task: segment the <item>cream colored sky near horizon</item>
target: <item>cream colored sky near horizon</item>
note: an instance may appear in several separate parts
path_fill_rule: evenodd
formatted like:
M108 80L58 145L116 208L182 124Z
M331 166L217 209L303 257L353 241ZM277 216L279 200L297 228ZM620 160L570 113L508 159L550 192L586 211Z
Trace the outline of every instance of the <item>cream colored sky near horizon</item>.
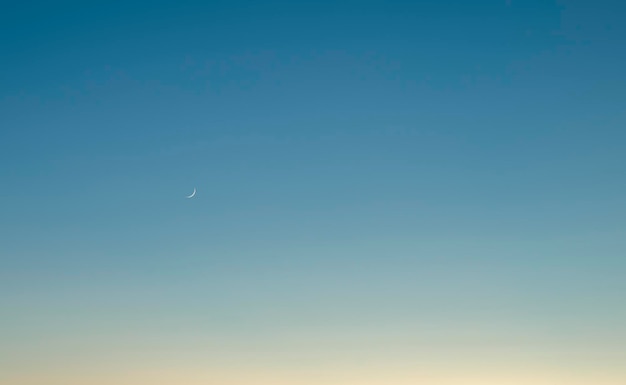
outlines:
M251 385L414 385L419 384L442 385L623 385L626 381L626 369L620 364L626 357L618 352L611 354L584 354L580 352L551 352L543 346L531 351L527 349L506 349L501 346L497 348L471 347L452 349L415 352L365 349L314 351L299 351L295 349L279 352L275 350L240 352L184 353L175 349L169 352L148 351L147 347L133 352L113 352L68 356L67 352L61 357L30 362L22 361L18 366L5 366L0 371L0 385L9 385Z
M166 368L162 367L130 369L115 371L83 370L64 372L62 368L46 371L0 376L0 383L15 385L113 385L169 385L173 384L196 385L336 385L414 385L418 384L439 385L559 385L623 385L626 379L626 373L606 372L599 370L552 370L521 365L517 368L501 369L487 368L452 368L448 371L404 368L363 368L324 370L265 370L258 368L232 370L215 370L193 367Z

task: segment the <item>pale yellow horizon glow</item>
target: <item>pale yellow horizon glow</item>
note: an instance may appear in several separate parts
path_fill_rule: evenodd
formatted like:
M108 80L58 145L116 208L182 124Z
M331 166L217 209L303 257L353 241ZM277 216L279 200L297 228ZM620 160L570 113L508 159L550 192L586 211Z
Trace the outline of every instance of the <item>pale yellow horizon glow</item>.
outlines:
M335 367L310 365L306 368L293 369L261 368L257 365L223 368L202 367L202 365L186 365L169 366L164 363L154 366L146 365L138 367L119 367L113 368L103 362L101 366L93 364L89 367L60 367L43 369L37 372L0 374L0 384L25 385L191 385L383 385L530 385L623 385L626 381L626 371L612 373L596 369L585 368L556 370L547 366L527 365L489 367L485 365L478 367L467 365L427 368L422 365L368 365L348 367L340 366Z

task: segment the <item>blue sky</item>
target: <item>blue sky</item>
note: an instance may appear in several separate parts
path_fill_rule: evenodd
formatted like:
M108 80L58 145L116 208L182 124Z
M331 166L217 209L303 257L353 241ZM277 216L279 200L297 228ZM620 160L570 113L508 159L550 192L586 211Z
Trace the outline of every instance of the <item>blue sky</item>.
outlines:
M13 365L11 383L27 384L26 375L76 351L94 360L79 365L98 368L98 356L119 356L129 338L137 349L154 345L184 349L196 338L219 339L218 345L188 353L197 359L220 348L232 352L232 362L256 362L249 349L269 350L277 368L291 367L281 354L333 354L346 347L377 351L376 362L414 359L414 343L463 358L502 359L502 352L468 353L457 345L511 347L532 362L548 362L549 373L587 363L591 379L603 362L618 383L626 374L609 364L623 355L624 294L626 130L623 102L626 98L624 5L609 1L358 2L71 2L10 4L0 15L0 308L0 339L11 339L0 351ZM290 339L327 341L325 347L284 343ZM338 367L357 372L354 362L339 362ZM70 371L77 361L67 357L61 367ZM146 355L144 365L164 366ZM449 373L463 371L448 361ZM184 199L196 187L197 197ZM512 353L507 368L519 357Z

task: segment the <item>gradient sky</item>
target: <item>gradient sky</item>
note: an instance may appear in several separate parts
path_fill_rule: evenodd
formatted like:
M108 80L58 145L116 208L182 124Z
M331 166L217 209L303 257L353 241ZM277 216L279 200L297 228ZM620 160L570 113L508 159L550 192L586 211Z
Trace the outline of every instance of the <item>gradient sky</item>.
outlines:
M0 384L23 385L223 385L409 385L626 384L626 142L626 5L618 1L330 1L296 2L268 1L172 2L12 2L0 10ZM184 199L195 187L199 191L194 199Z

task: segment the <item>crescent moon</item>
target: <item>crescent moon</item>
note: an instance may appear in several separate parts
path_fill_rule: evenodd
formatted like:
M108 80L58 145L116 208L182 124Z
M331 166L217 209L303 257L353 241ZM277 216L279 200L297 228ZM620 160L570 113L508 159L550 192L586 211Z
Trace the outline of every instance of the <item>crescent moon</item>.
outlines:
M196 188L194 188L193 193L190 195L185 197L188 198L193 198L195 196L196 192Z

